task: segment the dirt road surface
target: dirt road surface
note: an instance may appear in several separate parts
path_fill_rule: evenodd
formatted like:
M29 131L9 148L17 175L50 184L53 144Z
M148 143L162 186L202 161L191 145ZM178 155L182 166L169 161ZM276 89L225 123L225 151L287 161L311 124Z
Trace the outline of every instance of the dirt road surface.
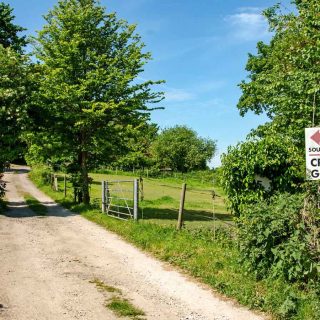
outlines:
M220 298L207 288L189 280L184 276L125 242L116 235L58 206L49 198L37 189L27 178L27 170L21 167L17 170L5 174L8 192L6 196L9 203L9 209L5 215L0 216L0 320L64 320L77 319L92 320L121 319L105 306L114 293L99 291L92 280L98 279L107 285L121 290L122 296L144 311L146 315L140 319L192 320L262 320L263 317ZM28 192L48 207L48 214L44 217L35 215L26 205L22 196Z

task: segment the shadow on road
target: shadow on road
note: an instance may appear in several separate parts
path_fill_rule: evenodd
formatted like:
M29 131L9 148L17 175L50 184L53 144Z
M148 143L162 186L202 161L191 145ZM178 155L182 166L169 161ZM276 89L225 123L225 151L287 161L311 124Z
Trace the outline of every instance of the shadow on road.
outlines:
M47 216L56 217L66 217L73 216L78 214L70 211L53 202L40 202L40 205L43 205L47 209L45 214L38 214L30 209L25 201L18 202L14 202L6 201L6 208L2 214L3 215L10 218L19 218L42 217L49 217Z
M28 173L30 170L30 168L26 166L13 166L4 173L8 173L11 177L10 179L9 176L5 177L4 182L6 183L7 195L9 199L5 201L5 208L1 214L7 217L14 218L46 217L47 216L61 217L65 217L77 215L77 213L74 213L64 208L58 204L53 201L34 201L30 206L23 199L23 194L29 191L19 191L20 188L19 185L14 186L12 195L8 188L11 184L15 184L12 180L16 176ZM38 210L33 210L33 206L36 207L36 206L41 207L44 209L45 214L40 214L36 212ZM18 191L14 190L18 187ZM10 201L11 197L12 201Z

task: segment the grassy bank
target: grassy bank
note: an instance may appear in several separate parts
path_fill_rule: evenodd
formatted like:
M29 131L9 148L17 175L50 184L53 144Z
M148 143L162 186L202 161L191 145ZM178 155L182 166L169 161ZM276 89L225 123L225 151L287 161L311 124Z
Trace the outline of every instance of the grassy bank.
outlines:
M293 284L287 283L280 279L265 279L261 281L257 281L252 274L248 274L240 263L240 257L235 240L228 233L228 229L218 229L215 238L210 227L201 226L177 232L172 226L142 220L137 223L130 221L122 221L114 219L100 213L96 207L72 204L71 197L64 199L63 192L53 192L49 186L42 184L41 171L32 171L31 177L38 187L48 194L58 202L88 219L118 234L138 247L153 254L157 258L166 261L210 286L215 290L229 297L234 298L242 304L272 314L275 319L315 320L320 318L320 301L315 291Z

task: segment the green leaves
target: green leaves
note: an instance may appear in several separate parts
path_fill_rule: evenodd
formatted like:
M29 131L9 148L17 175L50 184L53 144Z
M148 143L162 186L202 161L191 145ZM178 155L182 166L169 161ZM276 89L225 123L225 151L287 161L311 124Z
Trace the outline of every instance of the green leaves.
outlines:
M14 16L12 13L12 10L9 5L2 2L0 2L0 44L5 48L11 48L18 53L22 53L22 49L27 43L24 36L20 37L17 33L24 31L25 29L17 25L13 24Z
M247 205L269 197L276 191L283 191L294 192L298 191L297 184L303 181L303 172L301 166L304 160L301 156L298 148L294 145L293 140L285 136L274 133L274 135L267 135L260 138L253 135L244 142L234 147L229 147L227 154L223 154L222 159L222 185L227 195L230 206L235 215L239 216L243 213ZM262 181L266 181L264 186ZM255 133L259 134L259 130Z
M240 87L243 93L237 106L242 116L250 110L258 114L265 112L271 119L276 131L291 136L297 145L303 145L304 138L303 133L304 128L312 125L314 120L314 125L319 124L320 116L318 108L320 96L319 86L320 82L319 64L320 58L320 40L319 25L320 3L316 0L296 2L299 11L297 15L291 14L282 14L278 6L272 8L265 11L265 15L269 21L270 28L274 31L274 35L269 45L259 42L257 46L257 55L249 55L246 69L249 73L249 81L240 83Z
M21 132L25 127L27 122L27 117L26 104L28 96L28 59L22 55L22 47L26 45L25 37L19 37L17 34L25 29L12 23L14 18L10 6L1 2L0 5L0 124L1 122L0 131L0 199L4 196L6 183L2 179L3 166L6 161L11 161L19 156L23 148L19 140Z
M208 161L210 161L216 150L216 142L212 140L198 137L196 132L184 126L176 126L171 128L163 130L163 132L156 138L151 147L151 152L158 167L162 168L169 167L174 170L185 172L193 170L205 169Z
M47 154L42 152L43 156L55 161L66 162L73 173L78 174L82 183L84 198L80 194L81 199L88 197L88 170L113 160L120 152L127 139L126 135L134 128L139 126L149 118L149 104L157 102L162 99L162 93L152 91L152 86L161 82L146 81L142 82L137 80L138 75L143 71L143 66L150 58L150 54L143 51L144 46L139 36L135 32L135 27L122 20L117 20L116 14L107 14L103 8L94 0L61 0L49 13L46 17L47 24L38 33L38 37L34 39L36 56L41 64L43 73L39 80L39 89L36 94L39 110L47 116L43 120L40 140L33 136L30 150L42 150L46 152L46 148L33 148L32 144L41 144L43 140L51 143L52 149Z
M1 124L0 131L0 143L1 147L0 158L0 163L4 163L4 161L13 161L22 151L22 146L19 141L21 133L25 128L28 122L28 103L30 95L30 86L31 82L30 67L29 61L27 57L20 54L10 47L5 48L0 44L0 120Z
M312 245L312 241L310 235L314 236L315 234L310 228L312 224L306 220L306 215L313 220L318 214L317 210L307 210L303 203L304 198L303 194L292 195L284 193L285 194L277 194L268 201L263 201L259 202L253 206L248 206L241 216L238 220L239 232L239 244L244 260L249 263L249 267L250 271L254 272L258 278L264 278L269 276L278 277L282 277L291 282L297 281L312 282L317 283L319 276L317 269L320 265L319 256L319 252ZM320 227L319 221L312 225Z

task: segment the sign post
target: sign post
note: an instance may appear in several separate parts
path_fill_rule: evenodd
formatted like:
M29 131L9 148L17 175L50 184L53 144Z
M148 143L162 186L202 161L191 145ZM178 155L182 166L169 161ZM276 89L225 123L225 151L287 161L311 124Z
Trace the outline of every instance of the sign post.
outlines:
M305 136L306 158L306 179L309 180L319 180L320 178L320 128L305 128Z

